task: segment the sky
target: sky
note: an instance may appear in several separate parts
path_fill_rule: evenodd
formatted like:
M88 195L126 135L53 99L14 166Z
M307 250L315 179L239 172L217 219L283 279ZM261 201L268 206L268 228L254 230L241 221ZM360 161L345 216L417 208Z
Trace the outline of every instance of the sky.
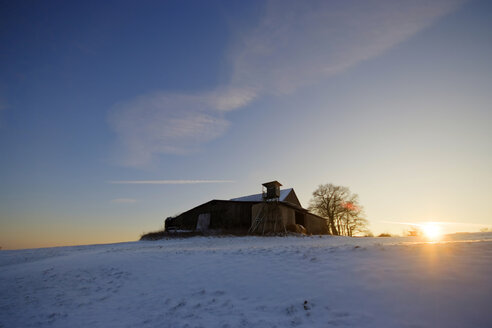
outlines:
M305 208L318 185L328 183L345 186L358 195L371 229L375 233L401 233L409 224L430 221L442 222L445 232L475 231L492 225L492 2L473 0L400 1L388 0L354 1L184 1L0 1L0 248L5 249L27 248L137 240L142 233L162 228L164 219L212 199L226 199L261 192L261 183L277 179L287 188L293 187Z

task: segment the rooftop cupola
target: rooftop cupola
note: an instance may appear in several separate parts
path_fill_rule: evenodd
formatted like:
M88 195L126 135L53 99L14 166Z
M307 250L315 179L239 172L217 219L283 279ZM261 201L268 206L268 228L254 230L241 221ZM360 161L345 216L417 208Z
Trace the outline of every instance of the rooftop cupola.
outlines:
M268 182L262 184L263 188L262 194L264 200L278 199L280 196L280 186L283 186L279 182L275 180L275 181Z

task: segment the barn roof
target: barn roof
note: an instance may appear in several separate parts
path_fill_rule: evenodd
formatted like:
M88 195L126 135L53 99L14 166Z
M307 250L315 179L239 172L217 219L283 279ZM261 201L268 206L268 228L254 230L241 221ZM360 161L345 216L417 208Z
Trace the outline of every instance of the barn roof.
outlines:
M257 194L230 199L232 201L242 201L246 202L248 201L259 202L263 201L263 196L261 193ZM290 189L284 189L280 191L280 194L279 201L285 201L287 197L293 190L293 188L288 188Z

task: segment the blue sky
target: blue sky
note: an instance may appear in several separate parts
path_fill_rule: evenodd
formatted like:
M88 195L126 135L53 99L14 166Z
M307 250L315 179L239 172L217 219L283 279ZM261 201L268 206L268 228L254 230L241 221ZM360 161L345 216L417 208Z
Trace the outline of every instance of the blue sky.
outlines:
M333 183L348 186L358 195L374 232L402 232L401 222L442 221L449 231L472 231L492 225L490 206L492 175L492 98L492 7L489 1L374 1L89 1L3 2L0 14L0 186L0 247L11 248L135 240L143 232L158 229L165 218L211 199L225 199L260 192L260 183L275 179L294 189L305 207L318 184ZM135 181L169 180L164 184L113 183ZM215 180L210 183L191 183L197 180Z

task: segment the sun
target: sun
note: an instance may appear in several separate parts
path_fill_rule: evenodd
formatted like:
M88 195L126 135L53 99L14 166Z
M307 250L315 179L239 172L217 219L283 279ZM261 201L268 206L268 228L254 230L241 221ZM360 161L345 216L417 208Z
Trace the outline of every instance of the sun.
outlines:
M442 235L441 227L438 224L431 222L427 223L426 223L421 226L423 232L425 236L426 237L431 240L439 240Z

